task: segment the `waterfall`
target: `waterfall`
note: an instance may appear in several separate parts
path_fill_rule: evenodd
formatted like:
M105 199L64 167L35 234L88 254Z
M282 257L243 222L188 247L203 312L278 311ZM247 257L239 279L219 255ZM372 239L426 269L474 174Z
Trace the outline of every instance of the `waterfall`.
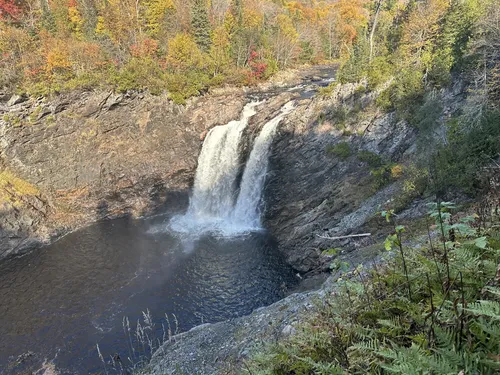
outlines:
M289 102L281 108L280 114L265 124L256 140L245 168L241 184L240 192L234 209L232 215L234 221L245 225L251 228L256 228L260 227L261 196L267 172L270 147L279 122L289 113L293 110L294 106L293 102Z
M259 103L251 102L244 107L241 118L236 121L232 121L225 125L214 127L208 134L204 142L200 156L194 184L193 194L188 211L188 215L199 220L223 219L229 216L233 207L234 199L235 183L239 168L239 146L242 133L246 127L251 116L256 113L255 108Z
M224 125L213 127L205 138L199 158L192 195L188 209L185 215L172 218L169 226L175 231L180 232L197 233L210 231L228 235L259 229L260 223L261 192L264 184L268 166L268 159L269 149L278 124L293 108L293 102L288 103L282 107L280 113L264 125L261 132L255 141L247 163L244 170L238 197L236 195L238 191L237 178L240 165L240 157L239 152L242 134L252 116L256 113L255 108L261 102L251 102L244 107L241 118Z

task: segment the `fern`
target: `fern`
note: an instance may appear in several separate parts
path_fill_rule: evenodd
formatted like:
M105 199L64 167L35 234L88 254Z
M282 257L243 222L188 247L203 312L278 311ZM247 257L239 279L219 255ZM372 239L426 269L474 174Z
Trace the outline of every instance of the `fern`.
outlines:
M304 331L273 349L278 355L256 362L254 374L262 375L390 374L413 375L456 375L462 372L468 375L500 375L500 290L495 281L500 253L500 231L494 227L481 233L482 237L475 236L475 229L471 226L472 218L468 217L456 224L451 215L452 204L441 204L441 214L434 213L433 217L437 222L440 235L439 221L441 216L444 230L455 229L454 242L446 241L444 247L405 249L407 271L399 257L389 258L382 273L378 270L361 283L353 281L359 275L353 272L352 279L344 278L333 298L329 297L328 302L320 305L320 311L304 324ZM411 296L408 292L407 280L411 283Z
M486 316L496 321L500 321L500 302L487 300L481 300L477 302L469 305L465 310L475 315L482 316Z

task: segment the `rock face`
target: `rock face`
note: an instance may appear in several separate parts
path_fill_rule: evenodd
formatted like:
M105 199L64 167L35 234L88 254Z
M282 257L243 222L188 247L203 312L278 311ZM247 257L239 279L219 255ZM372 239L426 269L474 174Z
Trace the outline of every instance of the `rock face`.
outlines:
M119 216L124 214L143 215L151 212L170 198L178 199L191 185L204 132L211 127L237 119L246 100L245 95L212 95L193 100L185 107L173 104L165 98L139 94L131 95L116 95L112 93L84 93L61 97L52 102L15 97L0 106L0 173L4 172L13 179L36 187L37 193L29 197L20 193L14 198L0 194L1 217L0 222L0 259L10 253L22 251L36 242L100 219ZM11 189L12 181L6 181L2 187L0 179L0 188Z
M330 259L321 255L323 250L340 247L344 253L367 245L386 237L387 225L375 215L382 207L397 208L398 203L393 201L402 195L402 186L397 169L382 172L387 180L380 184L374 173L383 166L398 166L403 170L420 157L416 146L417 130L406 122L398 119L394 113L381 113L374 102L379 92L366 92L365 83L336 86L327 98L319 96L300 101L296 110L282 123L272 146L269 175L265 193L266 209L265 226L273 232L288 262L300 273L322 272L329 265ZM440 92L444 105L444 114L456 111L464 97L462 85L458 84L450 90ZM426 212L424 202L405 208L416 197L411 197L401 208L400 218L421 215ZM352 238L333 240L323 237L334 237L371 231L372 237ZM366 155L381 162L379 166L369 165L375 160L367 160ZM437 131L446 134L445 126L441 126Z
M396 188L392 186L375 192L370 183L370 168L355 156L361 150L369 151L393 162L406 159L415 141L415 130L404 122L398 121L390 114L383 115L365 110L363 120L354 122L351 126L334 117L339 108L350 108L353 95L358 87L348 85L338 88L331 99L316 98L304 101L282 125L273 145L273 151L270 160L270 175L265 194L267 208L265 222L277 237L279 245L291 265L300 272L308 272L322 267L321 251L333 247L346 247L347 243L363 245L363 240L342 242L323 239L317 236L343 236L358 230L372 218L381 204L387 201ZM347 154L339 156L330 150L340 143L346 143ZM369 103L371 99L362 97L355 102L365 101Z
M186 374L234 374L236 369L240 369L241 361L249 356L258 348L270 343L270 339L277 340L293 333L295 324L299 318L311 313L316 308L315 304L326 291L318 291L301 294L294 294L270 306L256 310L250 315L218 323L198 326L187 332L174 336L171 341L167 342L156 352L148 366L138 373L142 374L161 375Z

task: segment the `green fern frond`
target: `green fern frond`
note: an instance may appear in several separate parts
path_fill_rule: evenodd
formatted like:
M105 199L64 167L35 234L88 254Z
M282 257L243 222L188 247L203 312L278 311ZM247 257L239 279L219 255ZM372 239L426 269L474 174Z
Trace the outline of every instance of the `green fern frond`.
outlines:
M498 321L500 321L500 302L487 300L481 300L474 303L470 304L465 310L475 315L482 316L486 316Z

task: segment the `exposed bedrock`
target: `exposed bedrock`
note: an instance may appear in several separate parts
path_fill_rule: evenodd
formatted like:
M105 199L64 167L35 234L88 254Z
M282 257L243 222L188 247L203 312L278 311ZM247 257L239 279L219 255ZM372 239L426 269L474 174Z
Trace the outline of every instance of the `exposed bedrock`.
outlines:
M213 95L192 100L187 106L177 106L165 98L139 94L119 95L111 93L84 93L60 97L55 101L33 100L0 104L0 210L0 258L11 252L21 251L38 240L47 240L52 236L80 227L93 221L129 214L140 215L151 213L171 197L173 203L185 202L191 185L204 132L215 125L224 124L233 119L238 118L245 101L245 94Z

